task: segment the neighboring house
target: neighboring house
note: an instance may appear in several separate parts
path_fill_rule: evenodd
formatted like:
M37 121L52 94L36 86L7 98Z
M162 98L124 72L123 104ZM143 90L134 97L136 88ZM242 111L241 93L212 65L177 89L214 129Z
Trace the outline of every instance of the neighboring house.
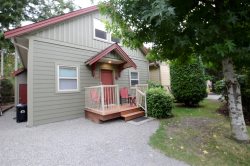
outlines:
M86 113L86 117L98 122L121 116L128 120L144 113L138 111L138 106L143 107L142 100L144 93L136 93L136 97L131 95L127 97L132 105L124 105L120 106L120 87L126 87L130 94L134 93L136 84L146 84L149 79L149 67L148 62L145 57L146 53L145 49L141 48L136 50L129 49L118 44L120 40L116 38L106 31L102 20L106 18L101 16L96 6L93 6L88 8L82 9L36 23L5 32L5 38L11 39L25 69L14 72L16 75L16 91L15 103L23 102L27 102L28 108L28 126L31 126L81 117ZM127 110L126 115L117 114L122 110ZM116 112L111 115L105 115L110 111ZM128 112L133 109L138 112ZM138 85L138 87L146 87L143 85ZM140 92L144 90L136 88ZM24 98L27 91L27 99ZM136 107L134 104L136 99Z
M162 85L168 90L170 90L170 84L171 86L170 79L170 68L168 63L164 62L153 62L155 63L150 63L149 67L150 75L150 81L157 82L155 83L160 83Z

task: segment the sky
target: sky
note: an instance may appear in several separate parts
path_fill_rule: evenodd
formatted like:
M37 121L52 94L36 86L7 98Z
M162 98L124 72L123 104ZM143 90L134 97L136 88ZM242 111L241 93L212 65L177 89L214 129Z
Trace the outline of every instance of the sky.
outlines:
M94 4L92 4L91 0L74 0L75 4L83 8L95 5L101 0L93 0Z
M98 2L101 0L93 0L93 4L91 0L74 0L74 2L76 5L82 7L80 8L84 8L98 4ZM34 23L30 21L24 21L20 24L22 24L22 26Z

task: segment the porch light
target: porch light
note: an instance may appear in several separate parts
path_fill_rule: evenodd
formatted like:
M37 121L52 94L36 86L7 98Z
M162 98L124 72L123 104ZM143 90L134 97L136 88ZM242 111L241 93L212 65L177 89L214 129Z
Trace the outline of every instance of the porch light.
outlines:
M112 61L108 61L108 63L112 63Z

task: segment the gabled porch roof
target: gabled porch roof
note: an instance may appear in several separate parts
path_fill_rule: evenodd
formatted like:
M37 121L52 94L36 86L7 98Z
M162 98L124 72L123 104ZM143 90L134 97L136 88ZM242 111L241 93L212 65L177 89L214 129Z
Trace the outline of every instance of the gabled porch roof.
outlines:
M94 65L96 63L106 56L107 55L112 52L114 52L119 55L124 62L122 66L121 65L122 69L123 69L127 68L132 67L136 69L137 67L136 65L128 55L123 50L117 43L115 43L113 44L96 55L87 60L85 63L86 64L90 66Z

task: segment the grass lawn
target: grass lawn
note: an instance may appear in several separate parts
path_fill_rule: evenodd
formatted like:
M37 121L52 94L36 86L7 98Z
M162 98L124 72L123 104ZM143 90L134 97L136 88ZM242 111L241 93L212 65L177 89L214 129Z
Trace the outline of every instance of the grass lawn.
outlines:
M216 109L220 107L221 103L210 100L206 100L201 103L201 107L197 108L188 108L178 105L173 109L174 118L160 120L160 127L150 139L150 145L164 153L168 156L184 161L191 165L233 165L231 166L240 165L250 165L250 145L240 144L231 139L230 134L230 123L228 118L221 115L216 112ZM247 128L250 134L250 127Z

